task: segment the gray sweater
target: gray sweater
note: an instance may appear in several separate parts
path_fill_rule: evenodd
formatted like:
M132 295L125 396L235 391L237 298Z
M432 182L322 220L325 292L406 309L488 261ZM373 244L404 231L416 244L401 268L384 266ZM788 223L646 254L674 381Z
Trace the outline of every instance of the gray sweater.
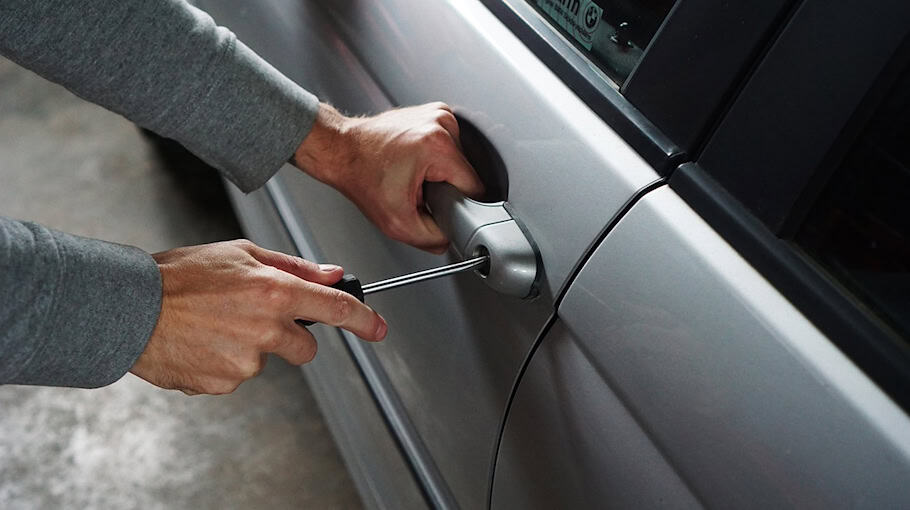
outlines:
M279 73L204 13L180 0L0 0L0 54L85 98L118 113L140 125L179 142L212 165L243 190L248 192L262 185L286 162L311 128L318 105L316 98ZM93 387L109 384L125 374L141 354L157 322L161 300L160 274L152 257L138 249L64 234L35 224L0 218L0 383Z

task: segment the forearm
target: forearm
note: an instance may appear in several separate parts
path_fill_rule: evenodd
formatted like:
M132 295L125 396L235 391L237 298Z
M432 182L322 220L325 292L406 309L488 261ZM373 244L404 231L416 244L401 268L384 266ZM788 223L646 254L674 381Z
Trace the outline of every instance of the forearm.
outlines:
M260 186L289 159L312 128L318 105L316 98L292 82L243 45L228 29L217 27L209 16L180 0L8 0L0 3L0 53L80 95L164 136L175 139L219 170L246 192Z
M77 237L50 230L35 224L0 218L0 384L32 384L81 387L103 386L117 380L128 371L142 352L158 320L161 298L160 274L153 258L139 249Z
M318 108L317 114L311 130L296 149L292 161L299 168L318 180L332 185L344 168L351 166L352 160L357 158L355 150L360 141L353 131L360 122L360 118L344 116L329 104L321 103Z

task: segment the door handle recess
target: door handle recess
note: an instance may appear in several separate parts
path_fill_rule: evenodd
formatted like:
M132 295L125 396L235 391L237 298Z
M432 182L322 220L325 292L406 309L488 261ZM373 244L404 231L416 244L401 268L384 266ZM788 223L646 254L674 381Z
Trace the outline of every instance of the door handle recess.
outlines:
M486 254L490 256L489 265L478 272L488 286L500 293L519 298L531 298L537 295L538 257L535 247L505 207L505 202L486 203L475 201L465 196L453 186L445 183L426 183L424 190L424 197L434 219L449 239L457 253L464 258Z

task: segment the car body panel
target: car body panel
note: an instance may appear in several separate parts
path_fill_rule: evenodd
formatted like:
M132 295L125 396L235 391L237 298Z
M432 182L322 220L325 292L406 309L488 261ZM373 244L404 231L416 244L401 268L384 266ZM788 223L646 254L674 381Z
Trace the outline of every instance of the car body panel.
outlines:
M200 0L199 4L285 74L346 112L364 115L400 105L443 100L489 140L509 175L508 209L540 252L540 297L525 301L496 294L471 273L369 297L368 302L390 321L390 336L384 343L368 346L325 326L315 326L321 353L305 371L367 505L372 508L461 507L472 508L587 507L904 507L910 505L910 419L673 191L659 185L658 174L477 0L259 0ZM291 204L279 219L262 191L246 197L231 193L249 236L268 247L341 264L367 282L453 261L455 255L433 256L388 240L337 192L287 166L268 184ZM274 225L289 222L302 225L293 244Z
M322 2L343 37L393 105L407 105L443 99L456 109L456 113L476 126L489 140L506 164L509 180L508 200L512 213L518 216L538 246L545 264L544 286L554 293L561 288L582 255L601 230L635 192L657 179L657 174L625 142L573 94L571 90L478 1L343 0Z
M371 347L418 433L461 507L474 508L485 506L492 460L504 409L520 367L552 310L555 297L587 250L635 192L657 179L657 174L477 1L446 2L348 1L322 3L285 0L264 0L253 5L238 1L198 3L285 74L349 113L377 112L394 105L445 99L488 138L505 164L509 182L508 206L538 246L543 270L539 298L527 301L497 295L471 273L373 296L368 300L391 324L387 341ZM328 261L340 263L367 282L452 261L452 256L433 256L388 240L338 193L292 169L284 169L277 178L312 235L311 243Z
M340 448L347 467L367 508L392 509L421 508L425 506L424 495L398 445L390 435L384 418L375 404L373 396L337 329L318 324L309 328L317 339L319 363L311 363L303 366L303 372L318 402L329 429ZM267 187L245 195L232 185L227 185L228 193L243 229L252 241L265 248L288 253L296 253L311 259L318 259L320 254L307 250L297 250L274 204L274 200Z
M536 351L522 380L510 409L494 477L491 509L596 508L606 506L613 508L700 508L700 504L618 395L612 390L608 381L580 347L581 343L562 321L557 321Z
M559 413L570 418L567 426L584 424L575 429L558 428L552 433L574 435L573 442L595 442L614 433L615 416L605 421L600 408L577 411L591 392L614 394L622 401L622 410L636 421L653 446L642 451L644 463L658 451L704 506L746 508L898 508L910 505L910 421L904 412L670 189L662 187L644 196L606 237L574 281L558 311L563 326L542 342L519 388L514 407L534 410L509 415L496 471L493 499L499 508L512 508L517 492L509 486L527 487L568 476L560 471L532 470L543 463L526 463L521 449L544 444L536 417ZM563 448L535 453L556 466L624 462L629 454L611 459L598 449ZM553 386L559 397L538 402L541 387ZM582 480L592 484L600 473L581 471Z

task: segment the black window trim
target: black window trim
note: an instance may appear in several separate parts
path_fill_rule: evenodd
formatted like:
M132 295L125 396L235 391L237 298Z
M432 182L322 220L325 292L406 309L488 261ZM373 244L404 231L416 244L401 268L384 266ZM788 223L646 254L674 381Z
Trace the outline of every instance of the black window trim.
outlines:
M722 185L726 187L776 234L794 229L786 221L802 199L813 198L802 193L828 159L836 144L845 142L839 136L849 129L849 122L867 98L906 50L905 38L910 34L898 12L910 18L910 3L905 0L882 0L883 7L858 20L857 13L866 9L857 2L833 3L824 0L804 0L741 90L695 160ZM823 182L813 182L816 191Z
M722 114L770 43L776 36L800 0L765 0L758 2L718 2L714 0L679 0L667 17L640 62L621 88L623 95L668 136L688 153L691 160L717 120Z
M479 0L504 24L583 101L643 157L661 175L667 175L688 159L687 153L698 146L717 116L721 114L736 86L777 28L780 18L794 0L769 0L765 2L729 2L719 11L712 0L678 0L645 51L642 59L621 90L601 71L525 0ZM704 59L704 72L690 73L687 68L693 53ZM723 51L710 51L709 35L723 42ZM751 30L744 30L731 22L747 18ZM675 76L687 76L685 80L665 80L667 74Z
M900 336L790 241L776 236L688 155L699 155L722 126L725 117L762 60L801 7L816 0L784 0L764 3L763 17L746 40L737 41L742 52L719 56L716 64L726 72L706 73L683 83L666 84L667 94L650 94L642 84L657 84L664 69L682 71L686 56L694 50L692 32L683 30L688 23L711 25L747 12L740 2L731 2L733 11L718 17L705 16L704 7L712 4L706 0L678 0L621 91L563 37L524 0L480 0L502 22L661 175L669 175L669 185L776 288L901 407L910 411L910 350ZM692 101L687 113L673 112L668 121L659 114L673 96L674 86L696 87L706 84L714 91L701 101ZM875 37L876 24L857 21L856 27L873 33L866 36L855 31L845 32L845 43L861 45L864 37ZM697 123L697 136L685 137L680 130L687 122L690 130ZM723 87L710 86L709 80L717 80L720 73L726 81ZM745 145L738 150L769 150ZM832 137L831 145L844 138ZM684 141L685 148L673 142Z
M821 149L808 154L798 147L808 142L798 139L790 148L749 136L749 129L760 131L763 127L748 127L757 118L745 110L733 123L728 116L719 121L715 133L724 137L716 152L712 153L713 136L696 163L688 162L673 172L668 185L680 196L872 380L903 409L910 412L910 344L834 276L790 240L825 183L905 67L910 63L910 26L894 22L895 14L901 23L910 18L910 5L898 0L890 0L892 9L877 10L878 21L871 16L850 24L854 16L838 16L844 26L835 27L826 39L810 52L802 43L769 51L756 67L755 76L769 63L768 74L786 80L775 61L814 64L812 52L838 51L833 42L852 46L841 55L843 69L856 69L849 59L866 58L874 53L882 60L864 80L835 80L826 75L824 67L810 75L827 87L819 102L835 96L818 107L840 111L841 124L829 126L824 136L817 135L819 118L812 116L786 115L771 108L770 117L795 133L806 133ZM751 151L763 157L776 151L793 153L795 165L812 171L788 185L799 191L797 201L779 212L786 221L771 221L754 212L739 194L735 196L714 173L720 171L724 178L741 185L743 179L762 177L774 180L776 172L793 172L792 167L756 164L749 168L742 158ZM800 30L818 40L818 23L833 23L833 9L861 8L851 4L832 4L819 0L805 0L790 19L787 29ZM773 97L774 80L763 78L764 88L746 87L736 100ZM747 200L764 191L756 184L745 187ZM848 26L850 37L838 42L836 35ZM883 35L885 29L893 30L887 40ZM820 89L809 87L814 95ZM785 156L774 161L788 161Z
M809 257L787 240L778 238L746 209L697 164L687 162L673 172L668 185L809 320L904 410L910 410L910 349L900 336Z
M676 167L685 157L683 151L668 138L630 103L622 95L611 80L599 70L595 70L593 64L559 33L532 7L523 0L480 0L503 23L586 104L642 156L658 172L664 174Z

